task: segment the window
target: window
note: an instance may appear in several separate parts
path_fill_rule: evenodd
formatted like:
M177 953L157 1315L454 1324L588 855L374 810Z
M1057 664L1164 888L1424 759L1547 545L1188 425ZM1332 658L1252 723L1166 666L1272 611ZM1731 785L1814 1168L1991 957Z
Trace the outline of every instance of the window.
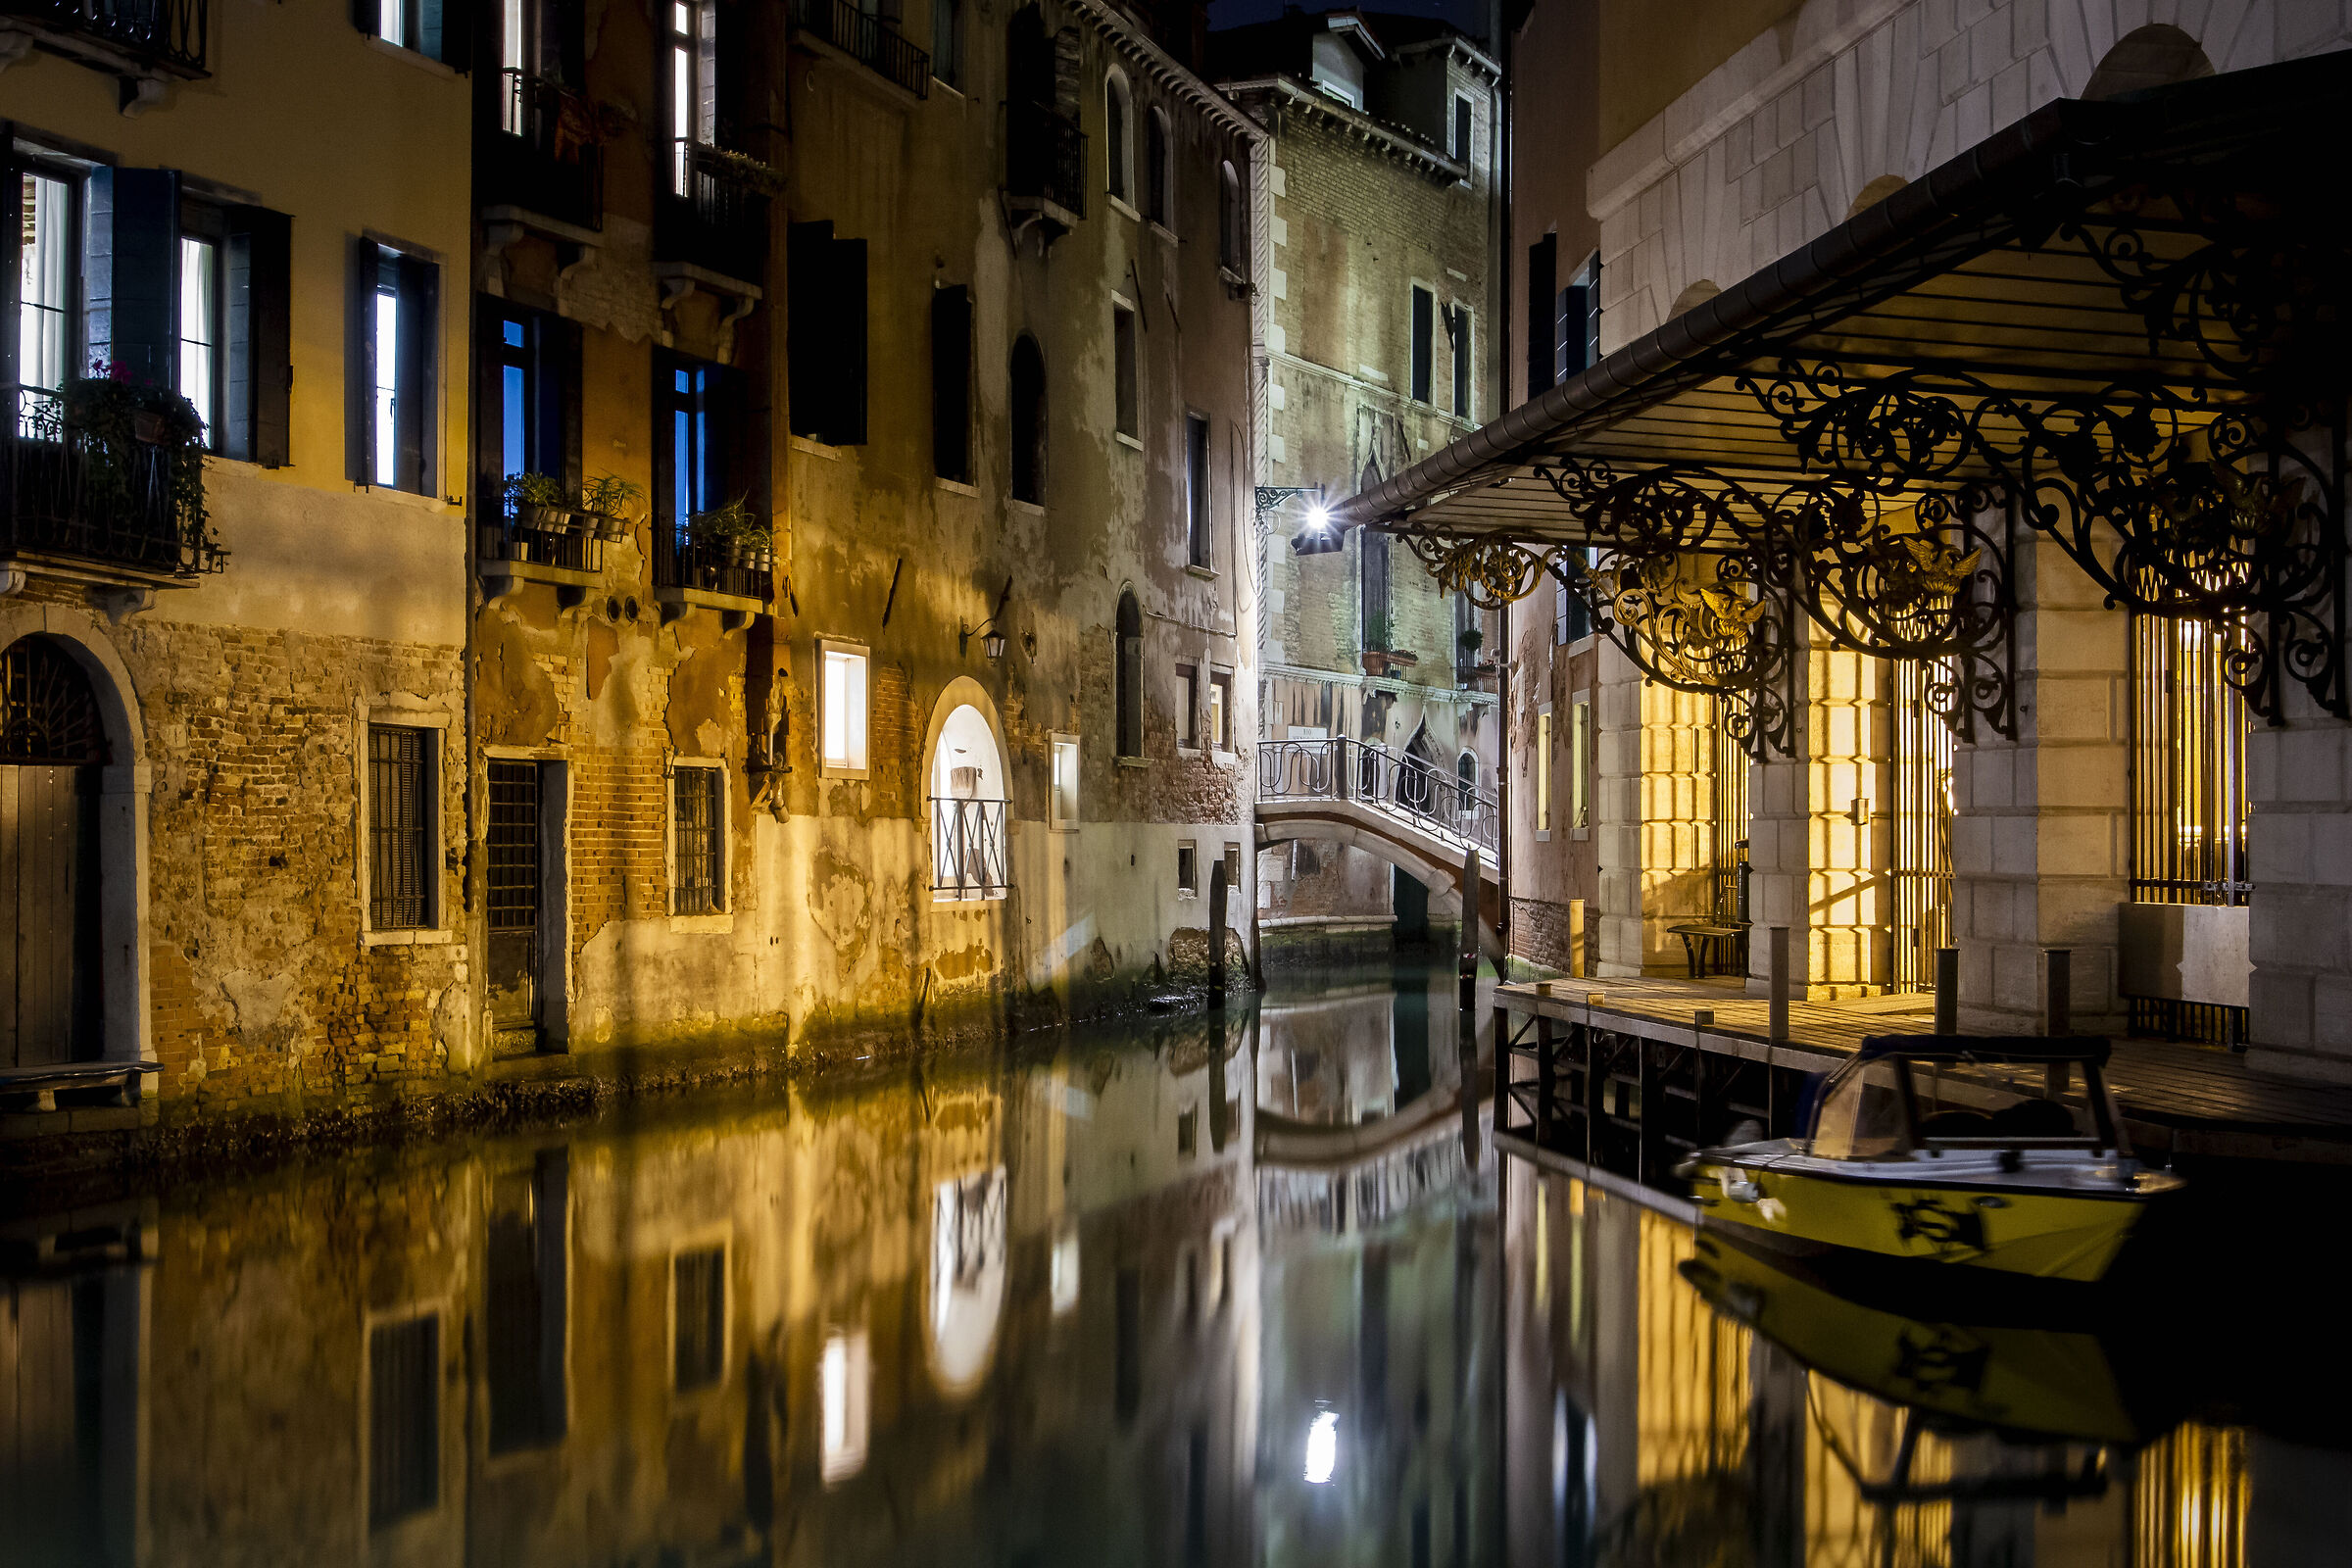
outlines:
M860 445L867 440L868 325L867 242L861 238L837 238L830 220L792 223L788 235L788 367L791 433L834 446ZM969 303L962 316L968 340Z
M721 795L724 774L718 766L679 765L672 772L672 914L701 915L721 912L724 906L724 809Z
M1198 1109L1187 1109L1177 1117L1177 1152L1180 1156L1191 1156L1197 1152ZM1185 1260L1185 1272L1189 1283L1192 1270L1192 1259L1188 1256Z
M963 9L961 0L933 0L932 17L931 70L933 77L944 85L960 90L963 84Z
M1392 617L1391 564L1391 541L1387 534L1368 529L1359 529L1360 547L1360 617L1362 648L1367 651L1385 651L1391 646Z
M361 30L462 71L466 68L466 11L444 0L355 0L354 20Z
M960 285L934 289L931 314L934 466L938 477L967 484L971 479L970 439L970 384L972 354L972 309L969 289Z
M1592 755L1592 709L1589 698L1579 696L1572 705L1569 743L1569 778L1568 826L1573 830L1585 830L1591 827L1590 798Z
M1179 896L1195 896L1198 892L1198 851L1195 841L1183 841L1178 845L1177 859L1177 876Z
M673 531L683 529L692 517L726 499L727 427L731 411L728 378L722 368L670 355L656 354L654 405L657 518Z
M489 433L476 489L484 496L497 495L506 476L526 473L544 474L568 484L577 479L575 364L571 326L559 318L487 300L482 332L488 344L483 417ZM707 454L695 448L695 421L689 417L689 455L683 469L697 494L707 486ZM702 421L707 449L707 417Z
M1430 290L1414 284L1411 291L1410 354L1410 395L1414 400L1425 403L1432 401L1434 370L1435 300Z
M1135 311L1124 304L1115 304L1113 310L1114 380L1115 384L1115 431L1132 439L1139 434L1139 375Z
M820 641L820 700L821 768L824 772L863 775L868 767L868 653L862 648Z
M1125 76L1114 71L1105 77L1105 124L1106 191L1114 200L1131 201L1134 194L1132 159L1133 123L1131 93Z
M1116 732L1117 756L1139 760L1143 754L1143 698L1142 683L1143 644L1140 609L1132 592L1123 593L1118 606L1114 639Z
M1837 1159L1879 1159L1900 1152L1908 1141L1908 1126L1897 1063L1878 1059L1836 1075L1824 1094L1809 1151L1818 1157Z
M1467 306L1457 304L1447 312L1446 321L1450 343L1452 379L1450 406L1454 416L1467 419L1472 417L1472 385L1474 359L1471 314Z
M22 225L18 370L21 385L55 393L69 376L80 373L79 333L80 259L79 181L27 171L22 174ZM19 411L21 421L35 417L34 400L26 399Z
M1570 285L1558 291L1556 308L1554 383L1565 380L1599 362L1599 260L1596 253L1588 259Z
M1556 363L1554 346L1557 253L1557 236L1548 234L1530 246L1527 270L1528 286L1527 396L1532 399L1554 384Z
M1175 176L1172 141L1168 118L1163 110L1153 107L1148 113L1145 180L1145 217L1167 227L1174 227L1173 203Z
M1209 461L1210 425L1206 417L1189 414L1186 420L1187 456L1188 564L1205 570L1213 565L1210 526L1212 514Z
M1230 753L1235 748L1231 726L1233 713L1232 699L1233 678L1230 672L1212 673L1208 694L1208 732L1212 746L1217 750Z
M356 320L359 353L354 363L353 478L360 483L428 495L434 494L434 384L438 270L432 263L365 239L358 244Z
M436 805L436 730L371 723L368 728L369 925L374 930L417 929L433 924Z
M1192 663L1180 662L1176 665L1177 693L1179 702L1177 727L1177 744L1183 748L1198 749L1200 744L1199 723L1200 682L1198 666Z
M679 1254L673 1259L673 1297L672 1303L674 1387L681 1393L717 1383L725 1367L725 1249L711 1248Z
M1076 737L1055 735L1051 744L1052 827L1056 830L1073 830L1080 819L1080 743Z
M1552 712L1547 705L1538 710L1535 755L1535 811L1536 829L1539 834L1548 834L1550 823Z
M441 1378L438 1315L427 1314L401 1323L378 1325L369 1332L368 1381L368 1521L372 1531L437 1505L439 1473L439 1393Z
M1239 276L1247 272L1247 232L1241 185L1235 167L1229 160L1220 164L1220 264L1228 271Z
M714 145L716 128L716 6L710 0L669 0L663 48L667 59L671 191L680 196L692 195L696 146Z
M217 421L220 409L220 390L221 332L220 247L218 240L182 234L179 245L179 304L178 390L194 407L205 427L208 445L218 445Z
M1554 577L1554 646L1564 646L1583 639L1591 633L1590 610L1582 596L1567 583Z
M1473 106L1468 96L1456 94L1453 100L1451 150L1454 161L1466 165L1472 161L1472 143Z
M1043 505L1046 456L1046 385L1042 353L1033 337L1023 332L1013 344L1009 368L1011 459L1010 491L1013 500Z

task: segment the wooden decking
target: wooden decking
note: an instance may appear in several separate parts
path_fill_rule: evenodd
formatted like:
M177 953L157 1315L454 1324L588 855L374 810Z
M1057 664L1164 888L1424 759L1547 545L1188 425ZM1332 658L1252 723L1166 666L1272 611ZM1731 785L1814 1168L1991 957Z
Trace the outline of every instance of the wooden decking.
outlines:
M2136 1147L2153 1155L2180 1153L2352 1165L2352 1088L2307 1085L2254 1075L2231 1051L2182 1044L2114 1038L2108 1075ZM1494 1005L1614 1030L1813 1071L1852 1054L1867 1035L1930 1032L1931 999L1922 995L1886 996L1845 1002L1790 1001L1788 1038L1776 1046L1767 1041L1767 1002L1747 996L1739 978L1690 979L1563 979L1546 983L1546 995L1528 982L1497 985ZM1701 1026L1693 1016L1711 1010L1712 1021Z

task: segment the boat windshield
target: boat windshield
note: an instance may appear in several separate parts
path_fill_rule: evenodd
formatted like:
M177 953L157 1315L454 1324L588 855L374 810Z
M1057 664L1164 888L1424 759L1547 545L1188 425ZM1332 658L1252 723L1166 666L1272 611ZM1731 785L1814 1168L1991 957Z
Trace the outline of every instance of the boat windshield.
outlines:
M1904 1152L1906 1142L1903 1102L1896 1062L1879 1059L1839 1074L1828 1087L1816 1122L1810 1152L1817 1156L1838 1159L1883 1159Z
M2037 1065L1975 1064L1958 1073L1939 1064L1919 1063L1911 1071L1919 1120L1918 1133L1923 1141L2022 1139L2034 1140L2086 1138L2094 1135L2087 1108L2071 1106L2050 1093L2058 1086L2049 1069Z

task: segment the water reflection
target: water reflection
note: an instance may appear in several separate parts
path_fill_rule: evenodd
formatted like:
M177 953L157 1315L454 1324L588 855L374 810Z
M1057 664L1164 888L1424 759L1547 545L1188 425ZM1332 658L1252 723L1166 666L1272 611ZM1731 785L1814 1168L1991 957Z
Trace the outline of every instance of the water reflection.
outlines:
M1493 1188L1465 1167L1455 1125L1394 1117L1395 1138L1261 1157L1252 1096L1266 1047L1252 1012L1084 1038L1050 1058L983 1062L712 1104L644 1104L564 1131L368 1154L171 1191L109 1221L50 1213L1 1234L0 1560L34 1563L956 1563L1355 1561L1384 1540L1401 1562L1492 1561L1474 1543L1493 1509ZM1431 1020L1421 988L1406 1049L1457 1083L1450 1019ZM1413 1109L1411 1059L1384 1072L1385 1112ZM1326 1478L1307 1480L1316 1420L1327 1417ZM1388 1042L1402 1004L1384 991Z

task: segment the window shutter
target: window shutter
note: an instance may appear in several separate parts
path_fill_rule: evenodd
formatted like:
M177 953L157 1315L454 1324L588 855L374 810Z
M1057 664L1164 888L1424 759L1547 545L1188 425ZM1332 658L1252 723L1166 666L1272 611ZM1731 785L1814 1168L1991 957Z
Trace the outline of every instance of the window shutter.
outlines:
M1528 275L1527 353L1527 396L1531 399L1554 383L1553 311L1556 292L1557 237L1548 234L1530 248Z
M11 153L15 145L13 122L0 119L0 321L18 322L23 277L20 255L24 231L22 207L24 179ZM13 388L18 382L19 330L13 325L0 332L0 383ZM13 406L7 412L10 418L15 416Z
M426 52L461 74L469 72L473 53L475 13L471 0L423 0L420 9L437 20L438 38L428 38Z
M401 303L395 421L399 450L396 471L398 487L421 494L431 494L432 426L437 398L433 380L434 341L437 330L437 270L432 264L405 255L396 262Z
M229 305L227 368L228 454L270 467L285 466L290 460L290 217L261 207L239 207L228 212Z
M838 378L839 390L828 440L836 446L862 445L867 437L868 324L867 314L867 243L866 239L836 239L831 246L832 301L837 337L833 372Z
M826 403L829 321L828 294L832 237L831 220L792 223L788 229L787 334L789 427L793 434L825 441L832 422Z
M93 357L123 366L133 380L167 388L176 385L178 180L174 171L99 168L90 174L87 271L88 343Z
M585 480L581 419L582 327L572 319L541 318L544 351L540 381L543 402L550 404L548 423L555 445L553 450L562 454L564 479L576 490Z
M351 0L353 24L361 31L371 36L380 36L380 19L379 0Z
M353 240L351 255L346 352L346 420L347 477L361 484L373 484L373 388L375 384L373 318L374 299L382 262L381 247L364 237Z
M934 454L935 473L940 477L967 483L970 476L969 452L971 334L971 304L967 287L936 288L932 302L932 345Z

